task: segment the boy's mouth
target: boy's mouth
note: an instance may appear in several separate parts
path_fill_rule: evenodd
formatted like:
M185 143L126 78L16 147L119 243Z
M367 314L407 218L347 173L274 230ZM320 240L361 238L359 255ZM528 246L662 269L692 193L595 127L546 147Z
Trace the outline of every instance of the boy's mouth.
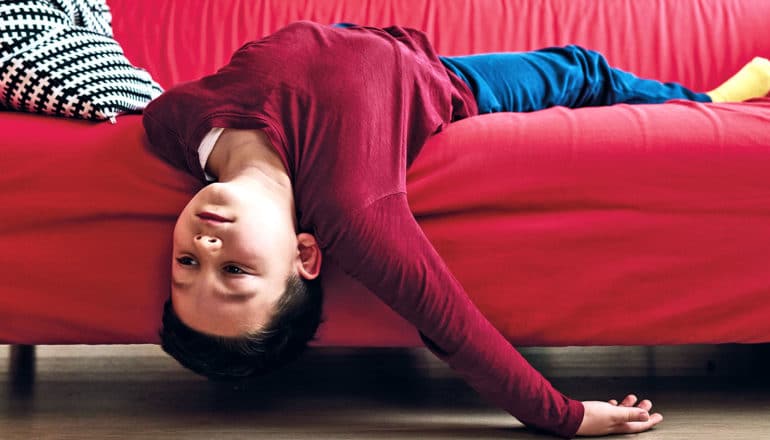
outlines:
M210 212L204 212L197 214L198 215L196 216L202 220L205 220L217 222L232 222L232 220L226 218Z

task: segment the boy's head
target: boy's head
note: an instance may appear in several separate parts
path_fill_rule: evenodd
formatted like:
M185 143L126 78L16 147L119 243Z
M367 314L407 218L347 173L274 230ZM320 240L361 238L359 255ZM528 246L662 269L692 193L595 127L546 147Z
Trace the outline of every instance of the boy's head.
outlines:
M287 361L299 354L313 336L320 321L321 301L320 281L321 253L313 234L296 233L292 202L280 197L262 182L246 176L227 182L208 185L195 195L179 216L174 232L173 244L171 297L165 306L161 338L164 349L184 365L199 373L215 378L247 376L261 373Z

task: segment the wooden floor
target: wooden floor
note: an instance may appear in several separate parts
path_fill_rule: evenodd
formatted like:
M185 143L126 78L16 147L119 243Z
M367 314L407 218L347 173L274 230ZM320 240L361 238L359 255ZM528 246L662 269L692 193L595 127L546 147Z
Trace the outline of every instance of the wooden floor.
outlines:
M30 390L16 389L6 380L7 361L0 355L0 439L316 439L531 439L550 438L526 430L508 415L486 405L460 380L423 350L368 349L364 350L325 349L312 351L304 360L269 378L237 386L213 384L186 372L152 346L106 348L74 347L40 347L36 382ZM696 350L630 348L529 350L524 352L562 391L578 399L605 399L633 392L653 400L666 419L657 429L634 438L647 440L668 439L770 439L770 372L757 371L756 350L731 346Z

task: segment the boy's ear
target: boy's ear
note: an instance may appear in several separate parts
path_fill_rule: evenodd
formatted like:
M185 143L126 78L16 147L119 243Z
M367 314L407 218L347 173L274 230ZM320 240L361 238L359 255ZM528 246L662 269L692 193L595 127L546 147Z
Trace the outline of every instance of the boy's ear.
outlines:
M321 251L315 238L312 234L304 233L297 234L298 248L297 270L300 276L305 279L310 280L317 278L320 274L322 259Z

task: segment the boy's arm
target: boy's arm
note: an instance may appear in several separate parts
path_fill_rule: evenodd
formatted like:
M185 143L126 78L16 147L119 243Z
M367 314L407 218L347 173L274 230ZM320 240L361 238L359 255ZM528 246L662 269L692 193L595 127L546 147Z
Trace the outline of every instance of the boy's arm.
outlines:
M170 128L162 119L157 117L158 112L162 113L163 106L156 103L167 101L159 98L151 102L143 113L143 124L148 140L148 146L152 152L174 167L187 172L202 181L206 179L198 157L197 145L193 147L188 147L183 143L180 135L177 131ZM161 110L155 110L160 106Z
M574 436L583 419L584 408L581 402L570 399L560 393L517 352L478 310L427 239L411 213L404 193L397 193L378 200L351 216L347 226L328 238L327 253L340 264L341 268L360 281L393 309L417 327L434 353L444 360L486 399L504 409L524 423L568 438Z

